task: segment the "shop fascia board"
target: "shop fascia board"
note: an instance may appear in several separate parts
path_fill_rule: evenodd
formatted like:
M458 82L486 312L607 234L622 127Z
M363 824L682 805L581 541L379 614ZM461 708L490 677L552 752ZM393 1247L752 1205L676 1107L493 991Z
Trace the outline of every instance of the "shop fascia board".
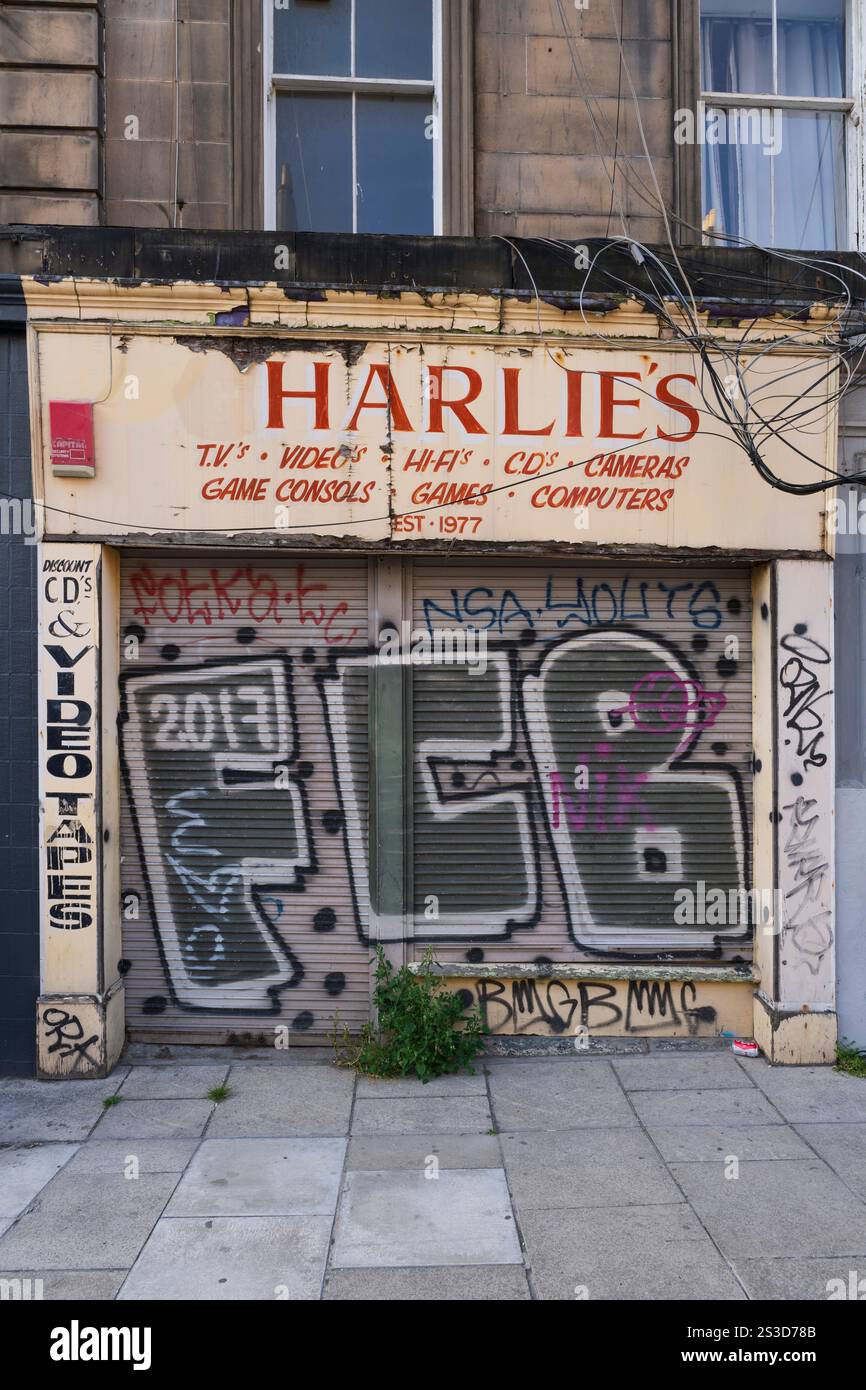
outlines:
M585 308L508 295L447 292L342 290L299 287L288 296L284 285L235 285L184 281L133 283L100 279L24 277L22 281L30 322L42 331L61 326L64 331L91 330L96 322L144 333L190 328L216 335L256 337L263 333L388 335L396 332L429 335L460 336L461 341L489 341L491 337L530 342L549 337L586 343L597 349L605 346L605 339L622 348L631 342L663 342L667 348L686 347L671 336L671 329L635 300L626 300L612 307ZM698 305L698 322L708 338L741 346L744 351L790 336L791 319L781 317L753 318L720 324ZM800 327L797 344L781 346L776 351L830 353L823 339L833 327L835 310L817 304ZM224 321L232 313L237 321ZM743 347L744 332L750 339Z

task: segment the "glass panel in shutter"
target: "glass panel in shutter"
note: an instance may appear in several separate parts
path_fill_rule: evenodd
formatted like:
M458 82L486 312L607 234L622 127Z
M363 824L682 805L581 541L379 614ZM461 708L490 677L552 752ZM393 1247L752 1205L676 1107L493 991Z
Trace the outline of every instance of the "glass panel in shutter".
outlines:
M388 77L406 79L432 79L432 0L356 0L356 74L365 77Z
M395 234L432 234L434 229L433 206L433 140L428 137L432 124L432 108L430 98L378 97L358 96L357 104L357 231L362 232L385 232Z
M279 230L352 231L352 98L350 94L296 93L280 95L277 100L276 167L276 225Z
M348 76L351 70L351 0L289 0L285 8L278 8L272 1L274 17L273 39L274 55L274 72L285 74Z

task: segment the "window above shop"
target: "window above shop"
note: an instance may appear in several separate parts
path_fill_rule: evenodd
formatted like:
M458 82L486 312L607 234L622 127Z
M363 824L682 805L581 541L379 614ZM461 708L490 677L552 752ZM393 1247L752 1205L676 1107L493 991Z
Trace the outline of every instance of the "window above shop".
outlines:
M267 158L265 224L284 231L432 234L442 230L440 107L441 77L441 0L265 0Z
M700 0L700 26L702 214L706 234L794 249L842 249L857 243L856 211L861 174L858 89L863 81L860 5L842 0Z

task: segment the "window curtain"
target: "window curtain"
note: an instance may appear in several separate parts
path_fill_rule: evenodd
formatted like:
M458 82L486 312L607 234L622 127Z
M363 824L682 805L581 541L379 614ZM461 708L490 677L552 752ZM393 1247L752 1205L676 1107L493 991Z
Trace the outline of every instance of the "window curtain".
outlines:
M781 152L765 155L760 144L736 143L703 146L704 210L716 208L715 232L795 249L824 249L838 246L844 235L845 178L844 165L844 118L838 114L785 112L776 128L781 136ZM778 92L798 96L838 96L844 94L844 36L842 26L819 21L789 21L778 25ZM769 24L759 21L706 18L701 24L703 89L747 93L770 91L768 56L770 41ZM766 125L766 136L772 139L772 127Z

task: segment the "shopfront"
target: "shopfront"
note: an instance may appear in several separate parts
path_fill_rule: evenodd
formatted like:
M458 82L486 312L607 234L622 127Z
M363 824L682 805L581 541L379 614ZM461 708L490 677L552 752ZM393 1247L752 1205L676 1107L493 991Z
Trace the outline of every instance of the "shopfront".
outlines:
M691 350L661 339L656 321L632 305L593 315L485 296L317 292L302 302L274 288L177 283L136 287L82 280L27 284L36 495L46 503L40 586L43 979L38 1028L42 1074L96 1075L114 1063L123 1039L304 1044L369 1018L371 947L380 940L394 960L417 960L432 944L443 975L502 1035L564 1039L755 1036L774 1061L822 1061L833 1048L831 559L821 496L793 497L767 487L707 402L702 364ZM804 399L830 389L821 347L773 351L770 319L743 368L757 390L790 368ZM766 453L791 480L811 479L814 467L771 440ZM816 444L832 460L830 429Z

